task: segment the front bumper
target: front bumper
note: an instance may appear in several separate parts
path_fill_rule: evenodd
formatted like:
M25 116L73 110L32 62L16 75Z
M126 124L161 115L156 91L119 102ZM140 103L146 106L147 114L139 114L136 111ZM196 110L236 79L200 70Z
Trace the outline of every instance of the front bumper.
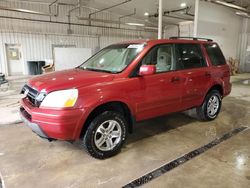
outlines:
M23 98L20 102L21 102L20 115L26 125L30 127L36 134L43 138L49 139L50 140L55 139L72 141L78 139L84 122L85 121L84 110L82 109L45 109L32 106L32 105L27 98Z
M48 137L43 131L38 124L30 122L27 118L25 114L26 113L24 109L22 108L20 108L20 116L24 123L31 128L33 132L34 132L39 136L46 139L50 139Z

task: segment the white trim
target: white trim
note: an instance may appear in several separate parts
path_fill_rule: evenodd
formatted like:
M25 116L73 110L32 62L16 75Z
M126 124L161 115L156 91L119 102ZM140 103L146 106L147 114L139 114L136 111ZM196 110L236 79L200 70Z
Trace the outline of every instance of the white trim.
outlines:
M162 0L159 0L159 9L158 13L159 11L158 16L158 39L162 39L162 19L163 15L162 4Z
M194 26L194 32L193 30L194 34L193 33L194 37L197 37L198 33L198 24L199 10L199 0L195 0L195 11Z
M9 67L8 63L6 51L6 47L7 43L3 42L2 45L2 53L3 51L2 56L3 62L5 75L8 76L9 74L9 69L8 65Z

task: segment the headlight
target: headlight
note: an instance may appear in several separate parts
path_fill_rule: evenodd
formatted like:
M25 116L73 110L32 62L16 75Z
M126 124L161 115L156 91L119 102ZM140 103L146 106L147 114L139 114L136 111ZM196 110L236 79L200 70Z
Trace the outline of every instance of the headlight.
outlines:
M78 97L78 90L76 89L68 89L70 90L65 90L55 91L50 93L45 97L40 106L43 107L72 107L74 106L76 101Z

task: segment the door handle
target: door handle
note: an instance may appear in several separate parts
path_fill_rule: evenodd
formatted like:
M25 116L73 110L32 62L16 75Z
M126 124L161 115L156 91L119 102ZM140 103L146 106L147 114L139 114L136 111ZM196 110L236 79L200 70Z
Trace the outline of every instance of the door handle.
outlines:
M180 77L172 77L171 82L178 82L182 79Z
M211 77L211 73L207 71L206 73L205 71L205 76L207 77Z

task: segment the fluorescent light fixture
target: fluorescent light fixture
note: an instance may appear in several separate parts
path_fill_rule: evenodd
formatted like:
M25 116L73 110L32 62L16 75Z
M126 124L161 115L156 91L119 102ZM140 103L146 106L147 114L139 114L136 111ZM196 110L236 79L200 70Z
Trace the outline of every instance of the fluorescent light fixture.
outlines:
M185 3L181 3L180 6L180 7L184 8L187 7L187 4Z
M146 26L144 24L140 23L126 23L127 25L134 26Z
M250 15L248 13L244 12L242 12L238 11L237 13L236 11L236 15L238 15L244 17L250 18Z
M145 29L154 30L158 30L158 28L156 27L147 26L146 28L145 26Z
M193 24L195 22L193 21L183 21L178 23L180 24L178 25L184 25Z
M232 8L244 11L247 11L247 9L237 5L231 3L223 2L225 1L215 0L217 1L212 1L218 4L226 6Z
M149 16L149 14L150 13L146 12L145 11L144 16Z

